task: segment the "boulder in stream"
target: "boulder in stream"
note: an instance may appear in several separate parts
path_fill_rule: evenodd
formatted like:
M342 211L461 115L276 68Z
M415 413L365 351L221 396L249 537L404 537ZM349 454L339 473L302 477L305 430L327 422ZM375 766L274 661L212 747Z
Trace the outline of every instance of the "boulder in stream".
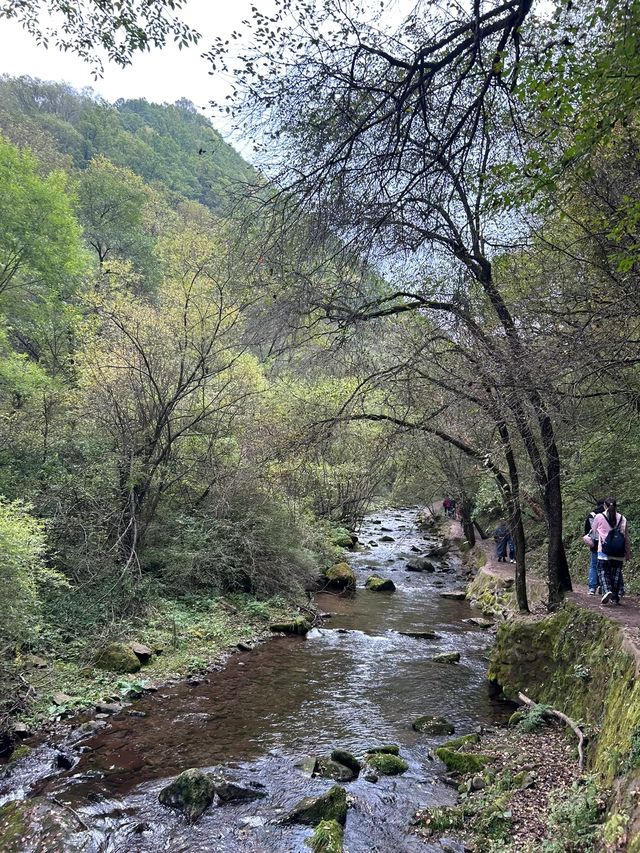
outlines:
M123 643L114 642L106 646L99 650L96 659L96 664L97 668L117 673L123 674L137 672L141 667L141 662L134 652L130 647Z
M455 729L454 725L444 717L436 716L423 716L416 719L412 724L412 728L420 733L434 735L449 735L454 733Z
M439 638L436 632L428 630L417 630L415 631L402 631L398 632L403 636L406 636L415 639L433 640Z
M322 795L311 797L307 797L302 800L287 814L279 820L284 824L298 823L306 825L315 826L323 821L334 820L343 827L347 816L347 807L346 790L339 785L335 785Z
M183 813L190 823L197 821L213 801L216 792L216 788L213 780L199 768L191 768L182 773L168 785L160 791L158 798L162 805L175 809Z
M293 619L284 622L272 623L269 627L270 631L279 633L305 635L312 627L309 621L302 616L298 616Z
M361 769L361 765L357 758L349 751L337 748L331 752L331 759L348 768L357 776Z
M408 765L406 761L397 755L379 752L369 753L366 757L366 763L368 767L372 768L378 773L384 775L400 775L408 770Z
M463 590L455 590L451 591L440 592L440 596L441 598L453 600L457 600L461 601L466 599L466 592Z
M60 804L42 797L37 797L24 800L11 801L0 808L0 850L4 853L36 853L36 851L65 851L65 853L98 853L98 844L85 825L71 810Z
M246 785L238 783L227 778L221 774L216 774L212 778L216 793L221 804L225 804L231 802L244 802L266 797L266 792L260 783L250 782Z
M447 652L438 654L431 658L432 662L445 663L456 663L460 662L461 657L459 652Z
M436 571L434 564L428 560L424 559L413 559L406 564L406 570L412 572L423 572L432 573Z
M366 588L372 591L381 592L392 592L396 590L396 586L392 580L388 578L384 578L376 575L371 575L366 579L365 586Z
M356 586L356 575L347 562L342 562L332 566L324 572L326 583L329 588L340 590L354 590Z
M357 777L358 773L353 771L351 768L331 758L323 757L319 757L314 775L340 782L348 782L352 781Z
M386 543L391 543L395 542L395 538L388 535L384 535L379 538L380 543L381 542Z
M396 744L384 744L379 746L373 747L367 750L366 755L377 753L389 754L399 756L399 746Z
M335 820L322 820L316 827L312 836L307 842L313 853L343 853L343 827Z

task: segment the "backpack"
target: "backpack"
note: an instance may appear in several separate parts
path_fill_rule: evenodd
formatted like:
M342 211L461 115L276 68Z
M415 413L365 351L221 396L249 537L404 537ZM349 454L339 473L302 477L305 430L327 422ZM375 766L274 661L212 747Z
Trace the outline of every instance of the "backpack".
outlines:
M625 536L620 530L620 526L622 519L620 515L620 520L612 527L605 538L602 542L602 550L604 554L611 558L622 559L625 554ZM609 520L605 514L605 518L609 524Z

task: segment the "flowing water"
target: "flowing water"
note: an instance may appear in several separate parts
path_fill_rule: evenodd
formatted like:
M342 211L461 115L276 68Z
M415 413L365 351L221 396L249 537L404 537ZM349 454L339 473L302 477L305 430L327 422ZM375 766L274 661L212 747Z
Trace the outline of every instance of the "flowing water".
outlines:
M348 557L359 578L355 596L318 594L317 607L335 615L305 637L276 637L251 652L234 654L223 671L209 675L198 687L182 682L146 696L132 707L147 714L144 718L118 714L98 733L82 742L82 751L73 769L51 772L30 785L17 773L5 782L5 799L21 793L45 794L70 807L92 831L97 851L131 853L206 851L280 853L308 853L309 828L280 826L275 819L305 796L323 792L335 783L325 779L308 779L297 765L307 756L326 755L337 746L360 755L376 744L396 742L410 766L406 774L372 783L360 778L346 785L352 801L345 833L345 846L349 853L399 853L442 849L419 840L409 829L416 807L451 803L455 794L441 782L443 767L428 754L445 739L414 733L410 723L419 715L445 715L460 734L504 717L504 709L489 697L485 675L489 636L466 620L475 614L466 603L441 598L439 592L459 588L460 559L453 553L441 562L441 570L431 574L406 572L406 563L436 543L418 531L415 509L384 513L367 519L359 535L365 547ZM212 806L194 827L158 803L158 793L172 776L190 767L209 769L222 766L241 780L260 781L267 796L254 802ZM392 578L398 589L393 593L373 593L361 587L372 571ZM460 664L435 663L431 657L447 650L461 653ZM399 632L434 629L436 640L412 639ZM37 759L46 766L53 758L52 748L41 746Z

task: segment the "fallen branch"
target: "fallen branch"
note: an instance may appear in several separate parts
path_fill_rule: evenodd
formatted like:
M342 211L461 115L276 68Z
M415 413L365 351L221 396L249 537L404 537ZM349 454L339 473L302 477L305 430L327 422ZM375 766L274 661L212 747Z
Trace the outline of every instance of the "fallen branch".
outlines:
M578 740L579 771L583 771L584 756L583 747L585 738L584 734L576 722L562 712L552 708L548 708L543 711L545 716L549 716L559 719L572 729ZM532 700L523 693L519 691L518 698L523 704L529 707L536 707L537 703Z

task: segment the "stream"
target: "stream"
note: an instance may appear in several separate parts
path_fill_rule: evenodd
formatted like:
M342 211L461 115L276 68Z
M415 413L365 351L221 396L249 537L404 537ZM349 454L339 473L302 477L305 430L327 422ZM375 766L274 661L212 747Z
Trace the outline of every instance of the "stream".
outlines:
M416 508L369 515L358 534L363 547L347 557L359 580L356 595L317 594L318 609L334 614L306 637L278 636L249 652L233 654L223 671L209 674L196 687L186 682L168 685L134 703L130 708L147 716L119 714L69 752L78 759L72 769L50 769L56 752L48 745L38 747L24 766L40 762L39 775L18 765L0 784L0 803L23 795L46 795L71 808L91 831L93 849L107 853L212 851L228 853L308 853L309 827L279 825L273 821L305 796L322 793L335 783L326 779L306 777L298 765L308 756L327 755L337 746L361 756L370 746L396 742L410 769L405 774L371 783L361 777L345 785L352 801L345 832L345 849L352 853L400 853L442 851L441 846L420 840L409 828L417 807L451 804L456 794L442 782L444 767L428 753L448 738L417 734L410 725L420 715L443 715L453 722L457 735L504 720L507 709L489 695L486 678L487 633L465 620L477 615L466 602L441 598L439 592L461 588L461 562L455 551L440 560L435 573L408 572L405 564L441 541L419 531ZM267 796L252 802L211 806L195 826L159 804L157 795L171 777L192 766L209 770L221 766L242 781L260 781ZM393 594L363 589L366 577L373 572L392 578L397 588ZM434 654L459 651L460 664L433 662ZM413 639L399 632L435 630L435 640Z

